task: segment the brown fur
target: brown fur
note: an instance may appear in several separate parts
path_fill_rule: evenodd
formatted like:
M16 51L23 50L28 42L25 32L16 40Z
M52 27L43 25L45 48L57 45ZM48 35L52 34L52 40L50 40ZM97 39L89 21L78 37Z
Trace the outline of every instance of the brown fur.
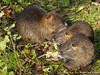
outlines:
M76 34L81 33L85 35L87 37L93 42L94 42L94 35L92 27L88 24L88 23L80 21L75 23L73 25L67 29L64 30L56 34L54 38L56 40L54 41L60 44L63 44L64 43L68 40L73 36Z
M64 44L60 47L60 52L64 59L63 60L65 66L70 70L74 70L76 68L83 68L90 64L94 58L94 47L91 41L83 34L77 34L75 35L71 38Z
M16 23L16 27L18 32L22 37L22 39L28 43L42 43L46 41L47 40L51 40L52 38L55 34L56 33L60 31L58 30L65 28L65 23L63 19L54 13L51 12L47 13L46 13L43 11L38 7L34 5L30 5L26 7L20 14Z

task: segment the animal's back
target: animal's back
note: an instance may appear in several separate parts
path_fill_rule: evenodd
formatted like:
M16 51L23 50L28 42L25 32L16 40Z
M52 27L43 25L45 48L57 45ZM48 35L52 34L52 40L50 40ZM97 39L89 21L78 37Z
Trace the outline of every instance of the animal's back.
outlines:
M69 28L69 32L70 31L77 33L82 33L88 37L91 37L89 36L93 37L94 36L92 26L91 28L91 24L90 26L87 22L85 22L80 21L75 23Z
M28 6L19 14L18 19L16 23L16 27L19 34L22 36L23 40L27 41L25 42L30 41L31 44L31 40L33 43L33 40L40 41L37 39L42 39L36 36L42 33L41 32L40 30L39 32L40 28L39 25L40 27L39 23L41 20L41 19L45 13L37 7L33 5L30 5Z

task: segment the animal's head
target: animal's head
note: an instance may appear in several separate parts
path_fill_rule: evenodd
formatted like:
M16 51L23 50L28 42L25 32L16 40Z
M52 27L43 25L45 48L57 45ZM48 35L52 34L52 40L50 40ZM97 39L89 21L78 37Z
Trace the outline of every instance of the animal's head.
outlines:
M64 57L64 61L65 63L71 61L79 61L80 62L84 60L84 62L87 61L91 60L91 59L93 55L94 50L93 45L91 42L85 35L81 34L76 34L76 35L72 37L72 38L67 41L66 42L65 44L60 47L60 52L63 57Z
M67 23L63 20L65 19L61 19L63 18L54 13L50 12L48 13L46 13L43 18L43 22L44 24L48 29L51 33L54 33L62 31L64 29L66 29Z
M74 34L68 31L68 29L66 29L56 34L54 37L55 42L59 44L60 45L64 44L64 43L70 39Z

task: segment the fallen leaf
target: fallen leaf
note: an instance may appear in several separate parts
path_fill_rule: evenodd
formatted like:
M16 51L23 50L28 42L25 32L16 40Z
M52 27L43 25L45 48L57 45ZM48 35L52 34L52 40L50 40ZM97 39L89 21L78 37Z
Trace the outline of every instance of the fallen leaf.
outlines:
M0 13L0 19L4 14L4 12L2 10Z

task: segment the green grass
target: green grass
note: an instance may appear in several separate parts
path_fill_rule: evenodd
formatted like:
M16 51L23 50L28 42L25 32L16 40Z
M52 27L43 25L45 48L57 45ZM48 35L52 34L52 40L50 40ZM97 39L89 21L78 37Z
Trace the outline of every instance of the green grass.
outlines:
M38 74L43 75L53 75L53 74L57 75L57 74L61 75L68 74L70 75L67 70L63 65L62 63L58 61L59 62L50 62L46 61L44 56L40 56L46 53L45 52L48 50L52 50L55 51L56 45L54 49L54 47L50 47L47 45L46 44L38 47L30 44L26 45L23 47L22 48L19 44L18 46L16 42L17 41L21 38L16 32L13 32L15 26L16 18L16 14L20 13L23 8L31 3L39 3L39 4L42 8L44 10L48 12L49 11L53 11L56 9L57 13L61 15L67 21L69 25L74 23L76 21L80 21L80 20L88 22L93 28L95 36L95 47L96 51L100 52L100 6L92 5L91 2L76 2L76 5L74 6L70 6L69 4L69 0L60 0L62 1L56 0L40 0L42 1L32 0L27 1L21 0L16 1L6 0L2 0L0 6L2 7L5 5L12 8L11 12L8 14L13 14L9 16L10 15L2 16L0 19L0 55L0 75L36 75ZM99 72L100 74L100 54L97 53L97 57L95 62L92 66L92 72ZM8 13L8 11L10 10L6 9ZM4 10L0 10L2 11ZM1 15L1 12L0 13Z

